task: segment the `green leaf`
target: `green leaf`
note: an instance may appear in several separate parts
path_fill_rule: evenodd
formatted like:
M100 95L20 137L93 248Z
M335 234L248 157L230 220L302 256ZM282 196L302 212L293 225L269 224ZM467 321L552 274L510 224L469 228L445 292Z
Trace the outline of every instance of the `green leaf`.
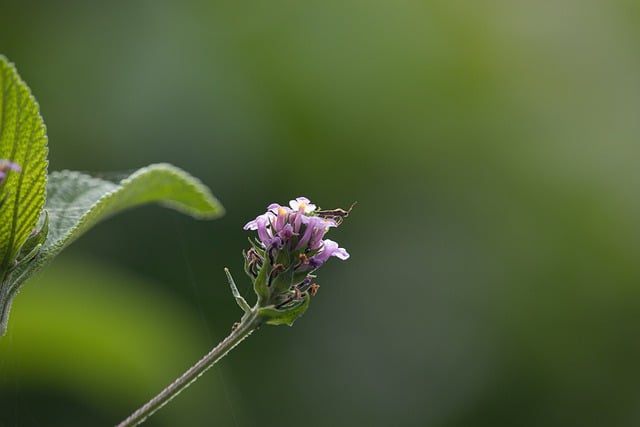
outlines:
M0 199L2 203L0 210L0 281L4 281L23 245L34 230L40 217L45 200L45 194L47 166L47 143L46 130L36 102L25 83L21 80L14 66L8 62L6 58L0 55L0 159L12 161L21 167L21 172L9 172L0 189Z
M49 262L67 246L101 220L127 209L149 203L155 202L199 219L213 219L222 215L224 210L220 203L212 196L209 189L198 180L175 166L167 164L154 164L140 169L118 183L108 181L77 172L69 171L55 172L50 175L47 190L48 199L45 208L49 215L48 236L37 256L30 262L19 266L12 273L8 280L0 285L0 335L5 333L11 300L25 280Z

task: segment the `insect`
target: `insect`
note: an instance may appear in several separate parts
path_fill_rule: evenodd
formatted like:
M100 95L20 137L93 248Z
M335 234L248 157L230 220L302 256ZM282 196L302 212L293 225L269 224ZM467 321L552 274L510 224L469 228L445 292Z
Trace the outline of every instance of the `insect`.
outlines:
M317 216L327 219L331 219L335 221L339 225L342 223L344 218L348 217L350 213L354 207L358 202L354 202L347 211L343 209L338 208L331 210L319 210L315 212Z

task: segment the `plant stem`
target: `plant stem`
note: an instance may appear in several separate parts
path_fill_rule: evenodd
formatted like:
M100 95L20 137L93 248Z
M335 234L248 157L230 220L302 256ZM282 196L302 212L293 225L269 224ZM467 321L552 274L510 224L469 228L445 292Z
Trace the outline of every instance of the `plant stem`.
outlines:
M135 426L143 422L151 415L175 397L182 391L190 385L231 350L262 324L263 319L256 313L259 311L255 308L249 312L233 330L230 334L199 361L147 403L134 412L116 427L126 427Z

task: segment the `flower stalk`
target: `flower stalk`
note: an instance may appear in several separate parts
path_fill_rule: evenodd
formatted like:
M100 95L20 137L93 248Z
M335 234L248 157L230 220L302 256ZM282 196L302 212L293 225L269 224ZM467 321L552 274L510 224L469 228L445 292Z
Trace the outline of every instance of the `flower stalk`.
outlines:
M117 426L120 427L129 427L138 425L143 422L150 416L165 405L188 387L217 362L261 325L261 321L260 317L256 312L254 314L243 319L243 321L236 325L230 334L199 361L147 403L134 412Z

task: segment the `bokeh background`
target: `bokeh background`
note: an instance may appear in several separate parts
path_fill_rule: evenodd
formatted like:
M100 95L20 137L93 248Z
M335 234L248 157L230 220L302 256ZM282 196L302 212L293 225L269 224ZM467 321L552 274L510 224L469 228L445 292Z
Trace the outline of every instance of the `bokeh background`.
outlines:
M150 426L604 426L640 426L640 94L640 3L626 0L490 1L394 1L350 0L251 2L198 1L64 2L3 0L0 4L0 52L12 60L37 97L48 128L51 170L126 171L154 162L170 161L202 179L226 206L225 218L202 223L153 205L132 211L97 226L24 287L14 304L9 332L0 342L0 426L66 426L115 425L224 337L241 314L230 296L222 269L229 265L245 293L251 291L242 276L241 250L247 245L242 225L270 204L305 194L324 208L358 206L333 237L353 254L348 262L330 261L319 274L320 291L306 315L293 327L263 328L146 424Z

